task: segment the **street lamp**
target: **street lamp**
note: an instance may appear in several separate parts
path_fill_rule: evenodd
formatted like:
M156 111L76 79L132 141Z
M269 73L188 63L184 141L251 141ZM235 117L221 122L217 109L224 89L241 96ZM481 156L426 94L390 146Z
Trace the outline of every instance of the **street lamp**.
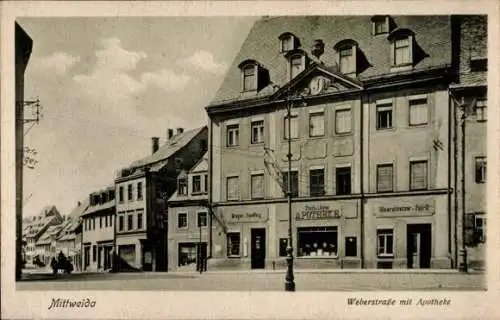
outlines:
M466 122L469 110L473 106L465 103L462 96L462 100L459 106L461 113L460 119L461 123L461 184L462 215L461 219L462 227L462 242L460 251L460 256L459 271L464 272L468 272L467 258L467 254L465 234L466 215L465 200L465 164L466 158L465 151L466 141L465 137L466 129Z

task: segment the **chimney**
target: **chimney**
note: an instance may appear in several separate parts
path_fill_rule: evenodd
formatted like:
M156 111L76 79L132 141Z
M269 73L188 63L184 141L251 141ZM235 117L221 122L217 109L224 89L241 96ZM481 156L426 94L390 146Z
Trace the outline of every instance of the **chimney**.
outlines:
M177 134L180 134L184 132L184 129L180 127L178 127L177 130Z
M150 138L152 139L152 153L155 153L159 148L159 137L154 137Z
M171 140L174 135L174 130L170 128L168 128L167 132L168 130L167 136L167 140Z

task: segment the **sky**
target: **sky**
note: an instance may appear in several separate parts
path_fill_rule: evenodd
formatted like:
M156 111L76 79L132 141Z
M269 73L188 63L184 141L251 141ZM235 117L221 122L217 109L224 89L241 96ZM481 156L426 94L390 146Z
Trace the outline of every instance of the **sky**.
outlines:
M25 75L25 100L40 99L42 117L38 124L25 126L25 147L36 150L34 158L37 162L33 169L24 168L24 199L23 216L37 215L45 205L55 205L62 214L69 214L78 202L88 197L90 193L113 184L118 170L151 153L151 137L160 137L160 143L166 142L167 128L183 127L187 130L208 124L204 107L209 104L221 84L226 72L257 17L150 17L144 18L118 17L114 18L24 18L16 20L33 40L33 49ZM25 109L26 117L31 117L31 110Z

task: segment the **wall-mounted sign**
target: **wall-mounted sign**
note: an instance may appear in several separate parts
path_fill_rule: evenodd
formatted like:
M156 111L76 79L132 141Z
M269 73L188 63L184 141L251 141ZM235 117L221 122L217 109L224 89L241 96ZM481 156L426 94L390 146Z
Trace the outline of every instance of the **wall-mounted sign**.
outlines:
M333 219L337 219L341 217L341 208L333 208L327 205L306 205L303 210L296 212L296 220L320 220Z
M380 216L398 216L405 215L403 216L420 215L418 216L427 215L433 215L435 210L433 205L428 203L422 203L420 204L415 204L393 205L381 205L375 207L375 213Z
M246 206L242 207L228 207L223 209L223 218L226 223L242 223L265 222L268 220L268 209L264 206Z

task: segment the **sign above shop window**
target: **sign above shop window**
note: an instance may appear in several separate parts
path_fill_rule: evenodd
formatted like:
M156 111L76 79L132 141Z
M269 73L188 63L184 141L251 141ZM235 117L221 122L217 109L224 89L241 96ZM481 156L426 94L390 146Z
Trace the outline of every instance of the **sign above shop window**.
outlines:
M337 219L341 217L341 208L333 208L327 205L306 205L303 210L296 212L296 220L320 220L333 219Z
M268 216L267 211L261 212L254 212L248 211L250 212L237 212L233 213L229 212L225 214L224 218L225 218L226 222L231 223L241 223L248 222L246 223L257 222L264 222L268 220Z
M434 209L434 205L427 203L419 203L415 204L391 205L383 205L375 206L374 211L377 216L427 216L434 215L435 211Z

